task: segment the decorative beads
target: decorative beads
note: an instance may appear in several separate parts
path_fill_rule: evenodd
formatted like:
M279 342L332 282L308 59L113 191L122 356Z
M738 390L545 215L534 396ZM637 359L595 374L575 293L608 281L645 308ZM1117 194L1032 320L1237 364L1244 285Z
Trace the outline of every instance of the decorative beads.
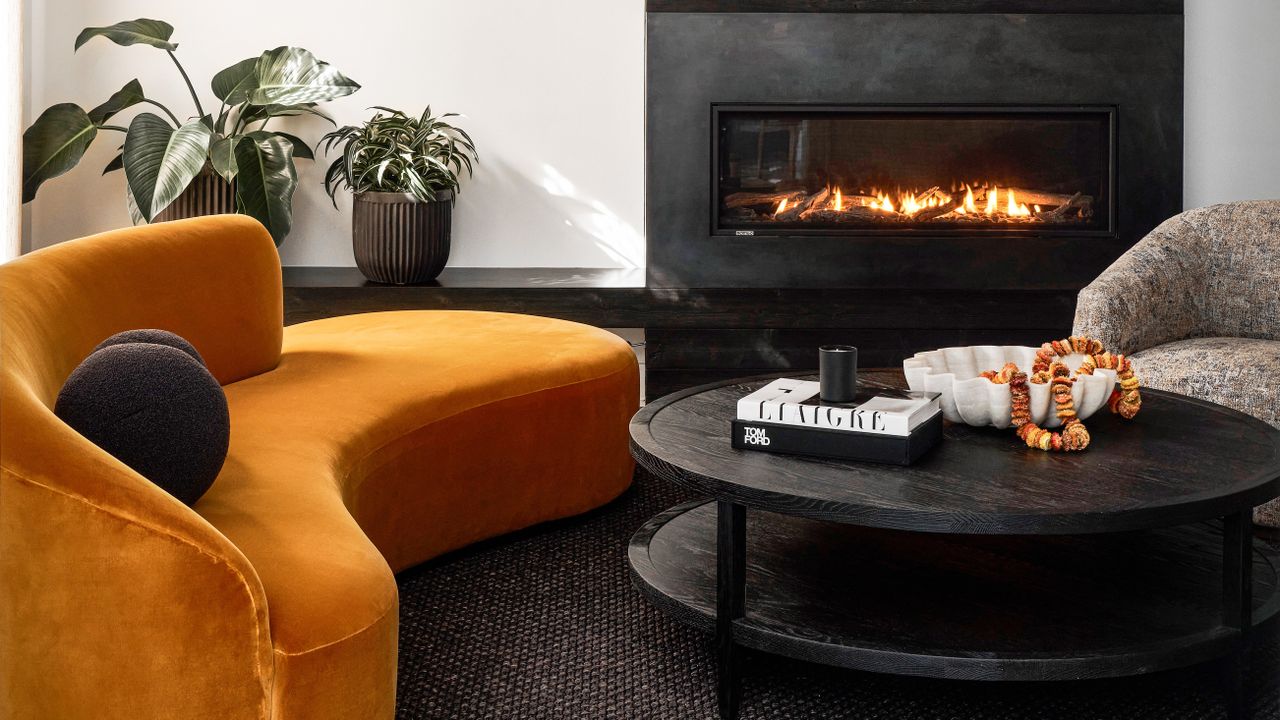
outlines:
M996 384L1006 384L1010 382L1013 374L1017 372L1017 366L1011 362L1005 365L1000 371L994 371L990 370L980 373L980 376L986 378Z
M1117 414L1126 419L1132 419L1141 408L1141 398L1139 390L1139 382L1133 370L1131 361L1122 354L1113 356L1109 353L1103 353L1087 358L1095 367L1113 369L1117 370L1117 377L1120 387L1113 391L1108 401L1108 405L1112 412Z
M1092 375L1097 368L1116 370L1120 388L1114 390L1108 401L1110 410L1126 419L1132 419L1141 407L1139 383L1127 356L1107 352L1100 341L1084 336L1072 336L1065 339L1046 342L1037 350L1030 378L1013 363L1007 363L1000 371L986 370L979 375L997 384L1009 384L1012 398L1011 419L1018 436L1029 447L1049 451L1083 451L1091 442L1090 434L1076 413L1071 391L1076 379L1059 359L1071 354L1084 354L1084 360L1075 375ZM1050 384L1050 394L1054 401L1056 416L1062 421L1062 432L1052 432L1039 427L1030 420L1030 398L1029 383Z

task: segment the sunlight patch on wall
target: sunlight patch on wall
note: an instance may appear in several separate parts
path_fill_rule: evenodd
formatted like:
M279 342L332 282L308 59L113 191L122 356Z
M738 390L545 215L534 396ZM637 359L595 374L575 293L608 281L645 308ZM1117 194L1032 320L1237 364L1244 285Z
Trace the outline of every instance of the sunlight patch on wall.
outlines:
M551 195L571 201L559 204L571 216L564 219L565 224L589 236L600 251L624 268L643 268L645 261L645 241L641 231L623 219L600 200L579 194L574 183L555 167L547 163L541 163L541 176L536 183Z

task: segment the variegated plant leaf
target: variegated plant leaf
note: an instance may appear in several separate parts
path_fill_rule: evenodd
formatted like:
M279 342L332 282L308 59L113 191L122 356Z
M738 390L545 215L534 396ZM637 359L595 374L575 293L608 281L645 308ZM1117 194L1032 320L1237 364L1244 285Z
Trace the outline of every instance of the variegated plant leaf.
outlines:
M23 134L22 202L28 202L33 199L41 184L68 171L76 165L96 136L98 130L97 126L82 108L72 103L61 103L53 106L44 111Z
M77 37L75 43L75 51L95 37L104 36L119 45L126 46L137 44L144 44L170 51L177 49L177 44L169 42L174 28L166 22L143 18L131 21L123 21L110 26L85 28Z
M237 204L239 211L255 218L265 226L278 246L291 231L292 217L291 200L297 185L297 176L293 161L293 145L289 140L272 133L265 133L265 136L252 137L247 135L240 138L234 147L238 172L236 179Z
M212 167L227 182L233 181L238 171L235 158L235 145L238 138L232 137L215 136L210 147L209 156Z
M139 81L135 79L127 83L106 101L88 112L90 119L97 125L101 125L117 113L132 106L145 101L144 93Z
M257 64L257 86L248 92L249 102L255 105L292 105L327 101L354 93L360 88L359 84L351 80L327 63L319 60L306 49L295 47L280 47L263 53Z
M163 119L151 113L140 113L130 125L124 145L123 158L126 177L141 216L149 222L182 193L203 167L208 154L212 132L202 119L192 120L175 129Z

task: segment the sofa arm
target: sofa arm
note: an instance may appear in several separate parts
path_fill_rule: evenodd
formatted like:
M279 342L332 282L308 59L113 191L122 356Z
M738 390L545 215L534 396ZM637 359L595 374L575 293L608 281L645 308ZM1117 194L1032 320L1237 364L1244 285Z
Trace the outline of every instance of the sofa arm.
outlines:
M0 479L0 717L44 719L174 717L206 720L269 717L273 659L265 595L258 577L244 556L200 516L42 412L18 384L5 384L0 444L4 451ZM91 498L76 489L82 487L96 488Z
M1181 214L1164 222L1124 254L1079 293L1072 334L1091 336L1101 341L1110 352L1129 353L1189 337L1200 324L1204 280L1195 227Z

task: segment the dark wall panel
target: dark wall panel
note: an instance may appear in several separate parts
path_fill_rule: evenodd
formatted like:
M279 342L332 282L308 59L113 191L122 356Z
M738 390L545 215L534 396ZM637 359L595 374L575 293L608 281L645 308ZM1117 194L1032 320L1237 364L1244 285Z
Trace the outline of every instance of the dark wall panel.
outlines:
M648 278L651 287L1079 288L1156 224L1180 210L1182 178L1182 97L1183 17L1179 14L1038 14L841 12L833 14L733 12L698 13L652 12L647 16L647 194ZM764 238L713 237L710 233L711 109L712 102L768 102L866 104L1114 105L1118 108L1119 238L994 239Z

